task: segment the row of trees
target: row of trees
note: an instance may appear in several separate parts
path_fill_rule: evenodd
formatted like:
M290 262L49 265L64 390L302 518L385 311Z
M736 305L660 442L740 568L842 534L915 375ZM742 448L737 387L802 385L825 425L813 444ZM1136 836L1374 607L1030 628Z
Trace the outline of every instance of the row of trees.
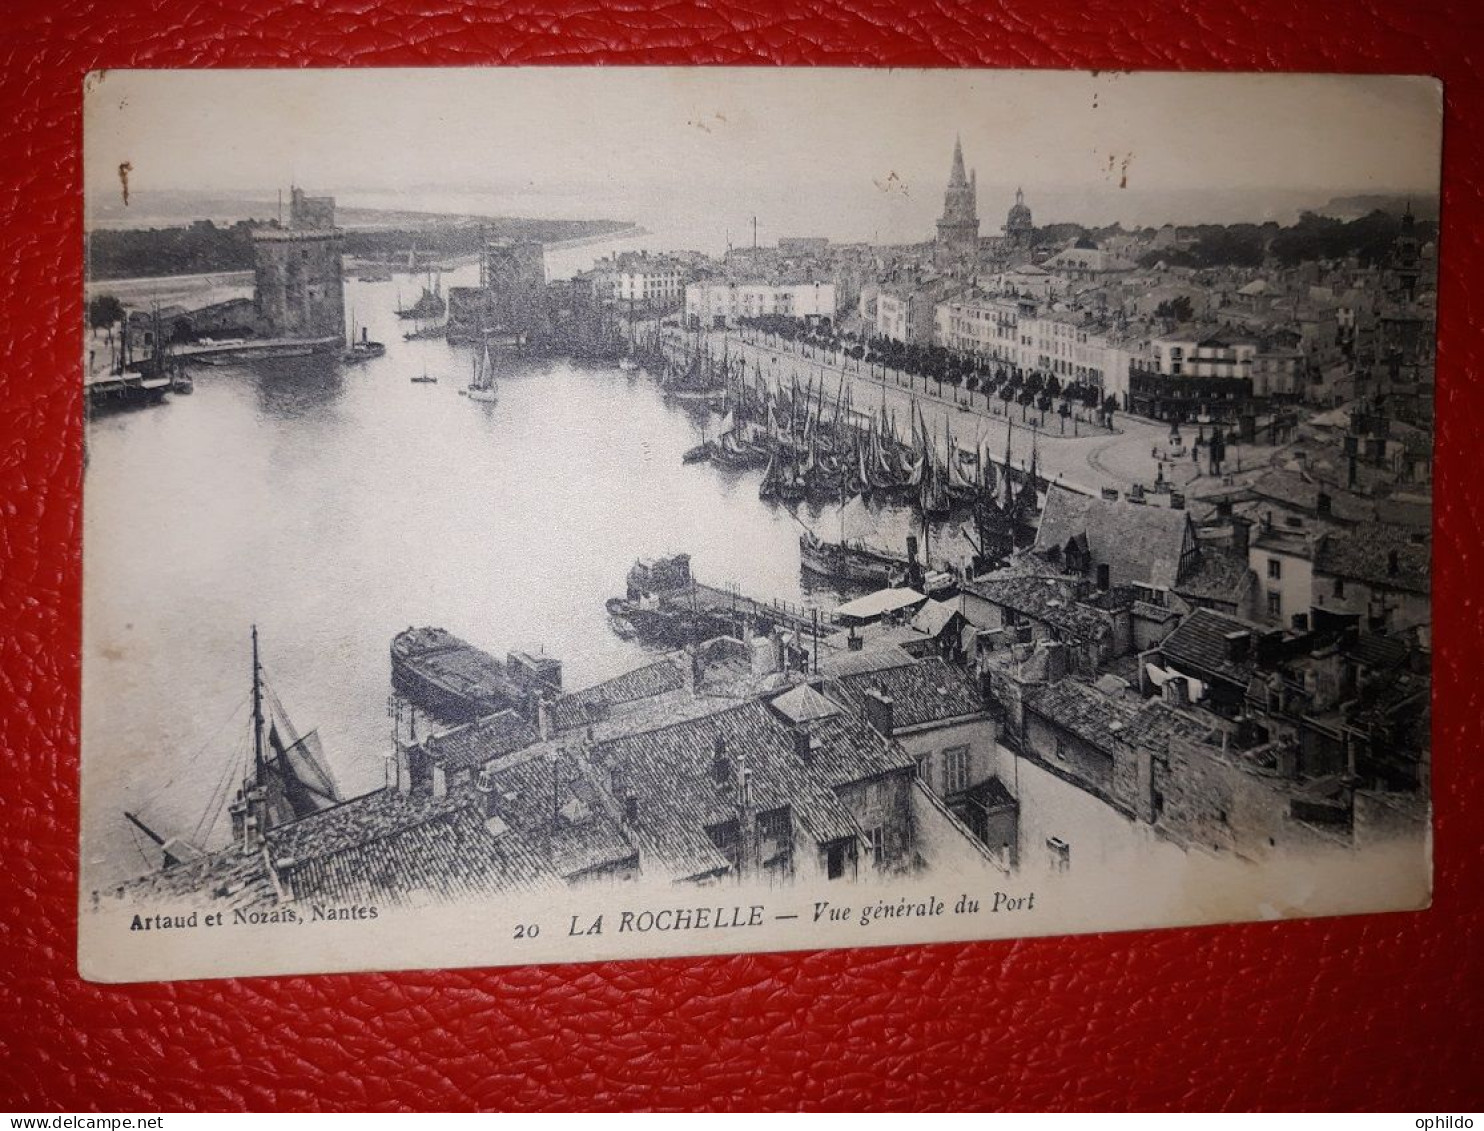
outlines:
M99 229L88 234L88 270L91 279L108 279L192 274L220 271L250 270L254 263L251 233L256 224L250 221L242 221L228 227L218 227L210 221L201 221L185 227L123 230Z
M1150 250L1138 258L1139 266L1150 267L1160 264L1197 268L1225 267L1261 267L1271 255L1282 267L1292 267L1304 262L1357 258L1362 265L1372 266L1385 263L1401 230L1401 218L1379 208L1354 220L1346 221L1310 212L1303 213L1296 224L1284 227L1272 221L1262 224L1205 225L1184 229L1194 234L1194 242L1187 248ZM1415 235L1422 241L1436 239L1437 223L1422 220L1415 225Z
M1080 382L1064 382L1055 375L981 358L935 345L905 343L882 336L841 333L829 322L812 325L784 315L767 315L743 320L743 326L797 344L803 351L839 354L865 365L895 371L911 379L936 382L940 396L944 385L982 394L988 407L996 397L1004 403L1007 414L1011 403L1021 406L1023 420L1027 420L1032 409L1039 413L1041 424L1053 409L1061 419L1063 431L1079 407L1091 411L1102 425L1109 428L1119 406L1115 397L1103 397L1100 388Z

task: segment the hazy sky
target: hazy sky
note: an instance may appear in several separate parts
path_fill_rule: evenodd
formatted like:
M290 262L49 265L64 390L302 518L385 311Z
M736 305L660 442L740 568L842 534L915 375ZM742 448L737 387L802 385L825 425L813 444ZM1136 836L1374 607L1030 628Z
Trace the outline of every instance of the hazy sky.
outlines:
M782 210L805 222L863 224L928 223L939 209L954 135L961 132L967 161L978 170L986 233L997 228L1015 185L1024 184L1030 200L1084 200L1096 219L1145 211L1159 197L1272 188L1300 194L1381 191L1436 192L1442 92L1431 78L813 69L492 68L429 70L110 72L88 84L85 155L89 193L118 193L117 167L127 160L134 189L270 189L293 181L312 190L354 195L430 186L488 193L529 214L647 219L664 210Z

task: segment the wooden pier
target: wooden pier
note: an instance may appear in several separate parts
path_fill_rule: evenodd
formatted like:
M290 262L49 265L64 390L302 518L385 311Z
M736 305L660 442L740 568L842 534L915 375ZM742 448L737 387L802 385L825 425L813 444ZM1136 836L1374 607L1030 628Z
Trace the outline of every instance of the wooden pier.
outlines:
M780 599L762 601L743 595L737 587L717 587L694 581L689 587L668 592L659 596L660 608L694 619L704 618L713 622L723 622L731 626L735 634L740 636L742 623L750 617L754 632L766 633L777 627L797 632L801 635L812 636L817 627L822 636L838 626L833 611L813 608Z

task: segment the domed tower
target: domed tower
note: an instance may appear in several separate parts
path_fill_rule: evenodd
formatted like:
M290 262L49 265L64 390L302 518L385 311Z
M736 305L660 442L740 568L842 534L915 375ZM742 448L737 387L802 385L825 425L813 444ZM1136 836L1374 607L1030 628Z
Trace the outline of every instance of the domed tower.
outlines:
M1034 236L1034 227L1031 210L1024 202L1023 189L1017 188L1015 202L1009 210L1004 230L1007 241L1022 247L1029 246Z
M947 266L964 259L972 259L978 254L979 222L977 215L977 172L966 175L960 139L956 139L950 176L945 195L944 211L937 223L935 260L939 266Z

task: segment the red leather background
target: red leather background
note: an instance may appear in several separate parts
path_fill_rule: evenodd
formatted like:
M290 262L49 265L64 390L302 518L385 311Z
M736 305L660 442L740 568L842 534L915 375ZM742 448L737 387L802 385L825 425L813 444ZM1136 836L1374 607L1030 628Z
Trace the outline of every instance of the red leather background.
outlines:
M757 1107L969 1108L1213 1107L1398 1108L1445 1112L1484 1106L1482 755L1480 539L1484 493L1477 462L1484 417L1480 331L1484 163L1483 17L1474 1L1078 0L967 3L950 0L798 0L775 12L761 0L722 9L690 0L510 2L160 0L124 4L8 0L0 31L0 477L0 1108L42 1109ZM81 319L81 84L90 68L519 63L923 65L1428 72L1446 79L1447 103L1438 451L1435 908L1422 914L974 945L482 971L272 979L112 988L79 982L75 970L81 400L76 370Z

